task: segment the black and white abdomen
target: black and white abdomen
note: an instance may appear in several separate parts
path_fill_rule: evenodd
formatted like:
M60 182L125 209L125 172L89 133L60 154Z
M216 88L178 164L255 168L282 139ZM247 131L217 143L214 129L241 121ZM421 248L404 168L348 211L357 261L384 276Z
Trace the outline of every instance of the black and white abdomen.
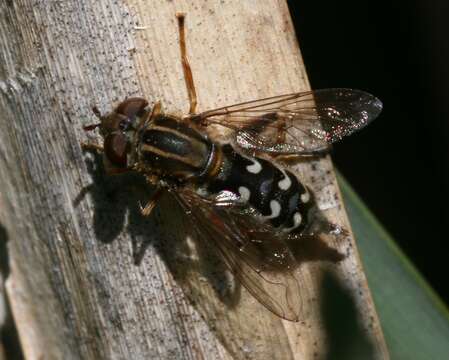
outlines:
M221 170L214 179L210 179L207 188L208 193L218 193L222 191L229 191L238 195L261 213L261 215L275 227L288 232L301 232L307 225L307 215L311 206L311 197L308 191L291 172L277 167L267 160L243 156L235 151L230 145L224 145L222 149L223 153L223 160Z

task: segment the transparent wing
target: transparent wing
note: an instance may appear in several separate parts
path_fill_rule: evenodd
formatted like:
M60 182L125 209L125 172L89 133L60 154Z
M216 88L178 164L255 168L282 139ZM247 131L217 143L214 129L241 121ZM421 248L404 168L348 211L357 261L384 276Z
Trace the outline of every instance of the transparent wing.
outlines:
M243 148L275 153L300 154L312 153L326 149L328 145L362 128L378 116L382 109L382 104L379 99L368 93L359 90L337 88L318 90L277 96L238 104L204 112L196 116L202 124L217 124L234 130L236 143Z
M261 223L256 217L252 208L234 201L206 200L189 189L180 189L170 192L176 199L184 210L191 216L192 224L199 236L200 241L204 241L213 246L219 253L220 257L231 272L252 295L256 299L269 310L282 318L293 321L298 321L301 308L301 299L299 283L293 274L297 264L283 237L288 235L276 233L271 226Z

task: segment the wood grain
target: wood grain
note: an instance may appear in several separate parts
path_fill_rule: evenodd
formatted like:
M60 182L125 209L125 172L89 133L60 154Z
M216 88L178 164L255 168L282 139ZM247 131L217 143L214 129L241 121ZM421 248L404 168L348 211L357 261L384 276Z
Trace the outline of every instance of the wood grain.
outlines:
M151 219L143 219L138 212L138 201L144 202L151 192L138 176L105 177L97 156L82 153L79 142L87 139L81 127L92 122L91 108L94 103L104 112L127 96L140 95L152 101L161 100L166 111L183 113L188 110L188 103L180 60L175 12L187 12L187 46L197 90L200 110L277 94L308 89L309 85L286 4L283 0L255 1L181 1L109 0L56 1L7 0L0 5L0 221L7 230L10 271L7 289L26 359L311 359L328 357L335 343L323 314L323 282L330 274L352 300L370 358L387 359L388 353L352 236L327 239L329 245L347 256L336 266L326 262L306 262L299 269L303 296L303 319L298 323L282 321L267 311L220 270L220 263L205 249L198 248L195 239L185 239L190 224L169 199L164 199ZM295 165L295 170L314 190L321 208L332 221L349 228L329 158ZM233 286L231 294L219 293L223 281Z

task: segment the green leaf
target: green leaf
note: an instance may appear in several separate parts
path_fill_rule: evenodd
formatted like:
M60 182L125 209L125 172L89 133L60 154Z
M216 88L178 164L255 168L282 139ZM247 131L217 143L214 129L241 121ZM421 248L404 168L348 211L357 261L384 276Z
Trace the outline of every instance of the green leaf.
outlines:
M423 360L449 358L449 313L444 304L423 278L390 236L361 201L342 176L338 175L338 179L352 227L354 232L365 271L374 300L388 348L392 359Z

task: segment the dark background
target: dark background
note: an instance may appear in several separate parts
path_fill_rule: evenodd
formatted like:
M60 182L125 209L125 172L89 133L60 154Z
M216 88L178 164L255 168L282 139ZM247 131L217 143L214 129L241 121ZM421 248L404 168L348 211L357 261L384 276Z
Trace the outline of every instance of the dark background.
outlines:
M374 2L360 1L330 1L290 0L289 4L307 71L313 88L344 87L366 90L380 98L384 104L384 110L380 117L367 128L334 147L333 157L337 167L438 293L449 304L449 283L447 279L449 254L446 250L448 220L449 118L449 1L393 1L382 0Z

